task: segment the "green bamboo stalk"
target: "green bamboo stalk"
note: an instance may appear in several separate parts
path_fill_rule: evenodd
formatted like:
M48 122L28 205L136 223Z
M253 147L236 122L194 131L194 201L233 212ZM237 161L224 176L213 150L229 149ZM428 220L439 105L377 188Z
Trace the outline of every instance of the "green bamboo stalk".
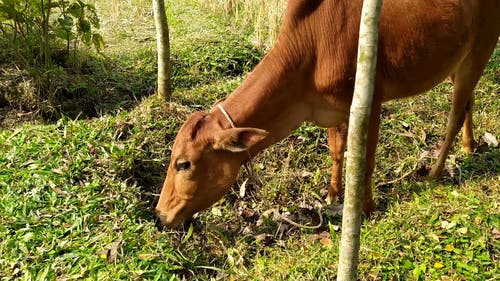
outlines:
M353 100L351 105L350 112L347 146L346 175L346 182L343 212L342 229L339 262L337 281L357 281L357 268L359 256L361 222L362 218L361 209L365 179L367 134L374 89L376 66L378 35L378 26L382 4L382 0L364 0L361 15L358 49L357 68Z
M153 0L154 19L156 28L157 40L158 65L157 90L158 94L162 99L166 101L170 98L171 92L171 83L170 76L171 72L170 55L169 32L166 14L165 9L164 0Z

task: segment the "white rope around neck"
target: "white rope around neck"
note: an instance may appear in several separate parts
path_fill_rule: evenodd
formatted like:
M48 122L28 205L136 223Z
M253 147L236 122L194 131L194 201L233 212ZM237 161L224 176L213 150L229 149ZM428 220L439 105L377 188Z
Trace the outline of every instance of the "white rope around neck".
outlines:
M250 178L257 179L259 180L262 185L262 182L259 177L258 179L256 176L253 169L252 157L249 151L247 149L248 159L248 163L245 164L245 168L246 168L248 173L249 173ZM217 106L222 113L230 124L232 128L237 128L233 120L229 114L223 107L221 103L218 103Z
M220 102L218 105L217 103L217 106L226 118L230 124L232 128L236 128L236 127L233 120L232 119L225 109L222 106Z

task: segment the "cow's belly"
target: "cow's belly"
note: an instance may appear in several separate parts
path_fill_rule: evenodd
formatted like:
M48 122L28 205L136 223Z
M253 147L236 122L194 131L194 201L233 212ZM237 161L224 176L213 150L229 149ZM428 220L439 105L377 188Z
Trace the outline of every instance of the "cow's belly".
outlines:
M408 67L391 69L389 73L394 73L398 75L382 75L383 102L385 101L417 95L426 92L443 81L448 77L452 75L468 53L468 48L461 48L455 50L444 56L432 56L423 60L416 64Z
M420 79L414 79L411 81L386 81L383 87L384 91L383 102L387 101L402 98L410 97L416 95L421 94L431 89L446 79L453 71L445 71L447 72L434 73L434 75L427 77L423 77Z
M435 9L427 10L419 10L406 16L398 16L395 10L386 9L388 13L381 23L379 56L380 60L378 69L383 78L384 100L408 97L427 91L444 80L454 72L458 66L469 53L474 45L474 41L476 37L476 29L473 18L477 12L468 1L431 1ZM416 6L418 2L405 2Z

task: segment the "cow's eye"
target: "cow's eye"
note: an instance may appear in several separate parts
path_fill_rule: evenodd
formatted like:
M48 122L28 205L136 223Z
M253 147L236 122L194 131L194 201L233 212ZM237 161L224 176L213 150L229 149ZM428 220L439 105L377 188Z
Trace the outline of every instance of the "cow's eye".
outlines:
M191 166L191 162L186 160L180 160L176 162L175 167L177 171L189 170Z

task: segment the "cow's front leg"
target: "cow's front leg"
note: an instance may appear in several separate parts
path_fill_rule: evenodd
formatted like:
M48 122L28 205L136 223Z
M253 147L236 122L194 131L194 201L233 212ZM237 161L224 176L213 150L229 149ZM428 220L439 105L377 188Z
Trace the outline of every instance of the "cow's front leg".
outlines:
M372 188L372 177L375 167L375 157L376 149L378 141L379 133L380 116L381 112L381 102L374 97L369 123L367 140L366 157L365 180L364 186L363 203L363 210L366 215L370 215L375 209L375 203L373 199Z
M329 151L332 158L332 166L331 181L326 201L329 204L333 203L338 198L340 199L343 195L342 179L342 175L344 155L346 145L347 137L347 132L348 126L346 122L337 126L328 129L328 139Z
M328 129L328 139L329 149L332 159L332 168L331 183L328 194L326 199L327 203L331 203L335 201L335 199L343 197L342 176L344 154L347 142L348 124L346 122ZM372 193L372 177L375 166L375 153L378 140L381 108L381 102L374 98L369 123L367 140L366 157L365 177L363 201L363 210L366 215L370 215L375 209L375 204Z

